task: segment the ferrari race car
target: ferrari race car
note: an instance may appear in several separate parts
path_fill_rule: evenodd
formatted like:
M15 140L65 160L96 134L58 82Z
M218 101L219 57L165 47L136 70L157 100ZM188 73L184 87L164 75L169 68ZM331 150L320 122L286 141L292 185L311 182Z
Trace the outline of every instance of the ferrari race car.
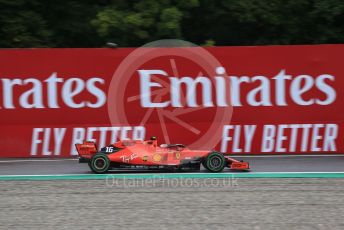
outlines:
M232 158L227 154L213 151L191 150L180 144L164 144L158 145L156 138L152 137L149 141L119 141L102 148L98 151L95 142L85 141L81 144L76 144L76 148L79 156L79 163L88 163L91 170L95 173L105 173L109 170L117 168L153 169L177 171L175 170L200 170L201 163L209 172L221 172L226 167L233 170L244 171L249 170L249 162L238 161Z

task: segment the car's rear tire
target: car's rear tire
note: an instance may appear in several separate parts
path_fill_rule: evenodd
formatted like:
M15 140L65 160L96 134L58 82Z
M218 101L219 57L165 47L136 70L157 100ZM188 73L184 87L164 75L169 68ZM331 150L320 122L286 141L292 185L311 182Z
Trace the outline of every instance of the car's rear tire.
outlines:
M93 172L98 174L105 173L109 170L110 166L110 161L107 156L108 155L101 153L97 153L99 154L94 155L91 160L90 164L90 168Z
M203 164L206 169L211 172L219 172L223 171L223 170L225 166L226 161L223 155L224 154L222 154L218 152L211 152L206 158Z

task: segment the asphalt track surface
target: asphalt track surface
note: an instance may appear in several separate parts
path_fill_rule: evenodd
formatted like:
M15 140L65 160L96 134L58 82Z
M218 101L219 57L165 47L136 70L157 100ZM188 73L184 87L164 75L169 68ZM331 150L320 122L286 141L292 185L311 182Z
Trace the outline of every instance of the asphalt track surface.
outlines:
M260 229L268 230L283 229L287 230L296 229L344 229L344 179L307 179L303 178L285 179L256 179L231 180L225 179L211 179L149 180L119 180L109 184L104 180L80 180L72 181L68 180L56 181L0 181L0 229L170 229Z
M0 229L163 229L274 229L340 229L344 229L344 178L338 178L192 178L184 177L182 178L133 179L121 179L115 178L91 180L42 180L38 181L28 180L0 180ZM282 157L247 157L243 158L251 163L252 174L257 173L270 172L274 173L283 172L344 172L344 157L340 156ZM76 160L0 159L0 175L13 175L90 174L87 164L78 164ZM203 172L191 175L207 175ZM116 172L112 175L123 175L123 173Z
M320 155L318 156L315 155L311 156L240 156L234 157L235 159L248 161L250 164L251 172L327 172L344 172L344 155ZM53 160L45 159L0 159L0 175L44 175L67 174L91 174L90 170L87 164L79 164L77 159L57 159ZM128 170L116 170L112 173L144 173L148 171ZM204 168L200 172L207 172ZM228 169L223 172L230 172Z

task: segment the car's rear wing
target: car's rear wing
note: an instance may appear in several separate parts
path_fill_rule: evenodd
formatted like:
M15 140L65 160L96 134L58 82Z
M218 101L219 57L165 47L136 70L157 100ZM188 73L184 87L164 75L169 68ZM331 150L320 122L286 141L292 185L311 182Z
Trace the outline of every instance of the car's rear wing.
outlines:
M85 158L91 158L93 154L97 153L98 152L97 147L95 143L91 141L85 141L81 144L75 144L77 151L79 156Z

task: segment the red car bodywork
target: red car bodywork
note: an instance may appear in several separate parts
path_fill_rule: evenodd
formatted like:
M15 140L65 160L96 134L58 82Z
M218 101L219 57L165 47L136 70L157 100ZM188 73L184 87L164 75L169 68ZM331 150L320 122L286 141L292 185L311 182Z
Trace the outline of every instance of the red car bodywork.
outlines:
M93 142L84 141L82 144L75 144L79 155L79 163L89 163L91 170L97 173L103 173L107 171L97 171L98 165L100 168L102 164L109 163L108 169L115 168L134 168L161 169L181 169L186 168L195 169L199 169L201 163L210 171L209 169L211 165L206 165L207 158L211 153L213 157L217 156L219 162L220 161L224 160L224 167L234 170L248 170L249 166L248 162L239 161L232 158L227 154L209 151L197 150L191 150L180 144L163 144L158 147L157 140L150 140L146 141L119 141L103 148L99 151ZM216 163L216 159L212 160Z

